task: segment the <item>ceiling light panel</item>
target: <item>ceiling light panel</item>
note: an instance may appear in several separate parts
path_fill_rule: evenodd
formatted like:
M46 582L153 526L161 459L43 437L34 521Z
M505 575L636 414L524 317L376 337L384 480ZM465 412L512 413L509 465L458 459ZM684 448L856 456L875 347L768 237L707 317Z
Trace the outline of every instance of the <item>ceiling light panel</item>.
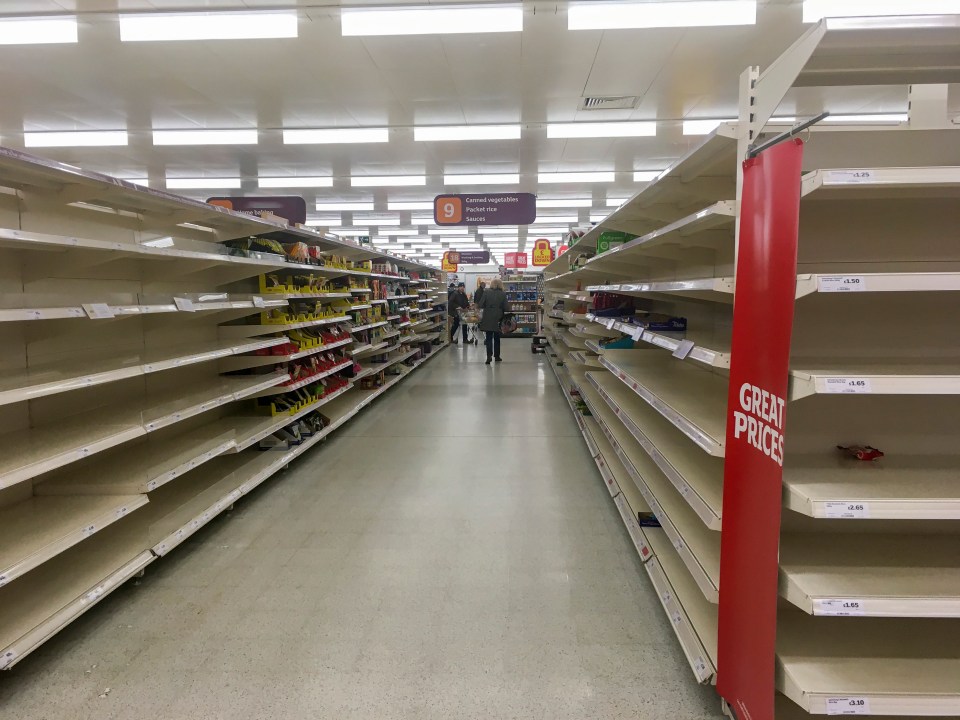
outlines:
M402 224L398 215L365 215L355 213L353 216L353 223L361 225L367 224L374 225L389 225L398 226Z
M568 12L568 30L664 28L662 27L689 27L751 25L756 23L756 0L693 0L685 2L598 2L591 0L585 0L571 3Z
M444 185L490 185L519 184L520 180L519 174L456 174L452 175L444 175Z
M198 146L227 145L256 145L258 141L258 130L243 129L241 130L153 130L153 144L160 146L179 146L194 145Z
M611 182L615 181L615 172L564 172L562 173L538 173L538 182L546 184L573 183L588 183Z
M414 141L460 141L483 140L500 140L521 139L521 127L517 125L467 125L463 126L448 126L414 127Z
M528 237L536 234L540 235L545 234L560 234L569 232L569 227L565 226L532 226L528 228Z
M317 202L315 208L318 212L366 211L374 211L374 202Z
M436 227L432 228L428 228L427 233L431 235L468 235L470 232L468 228L464 227Z
M78 43L76 16L53 16L51 17L13 18L0 20L0 45L49 44Z
M389 141L389 128L334 128L332 129L283 129L283 140L285 144L339 144L362 143L385 143Z
M389 210L407 211L414 210L432 210L434 206L433 200L428 200L426 201L388 201L387 208ZM433 222L432 215L429 222Z
M481 235L510 235L516 237L519 231L519 226L485 226L478 228Z
M166 178L166 188L171 189L241 189L241 180L239 177L231 178L219 178L207 177L205 178Z
M328 177L316 176L312 177L306 176L296 176L292 177L259 177L258 182L259 188L311 188L332 187L333 183L333 177Z
M825 17L857 17L944 14L954 14L958 12L957 0L803 0L803 23L816 22Z
M523 28L523 9L518 3L505 6L477 7L402 7L383 9L341 8L341 30L343 36L366 36L479 33L504 32L520 32Z
M213 12L206 13L120 14L119 19L121 41L129 42L150 41L209 40L275 38L298 38L298 20L296 12L255 12L245 13Z
M661 170L648 171L647 169L642 171L635 171L633 174L633 182L651 182L659 177L663 171Z
M606 206L615 208L619 207L630 199L624 196L623 198L608 198L606 201Z
M351 185L354 187L389 187L412 186L426 186L426 176L422 175L410 176L399 176L351 176Z
M656 122L574 122L572 123L553 123L547 125L547 138L607 138L630 137L652 137L656 135Z
M736 122L736 119L711 119L689 120L684 120L682 124L683 131L683 135L690 136L706 135L714 131L721 123L728 122Z
M908 122L909 118L907 113L890 113L888 114L865 114L843 115L831 115L824 119L823 122L830 123L871 124L871 123L894 124Z
M24 147L81 147L104 146L128 146L128 136L126 131L69 131L65 132L24 132Z
M582 207L587 208L592 206L593 202L591 198L550 199L538 199L536 203L537 208L578 208Z
M531 226L561 223L574 223L579 222L579 215L540 215L538 214L535 221Z

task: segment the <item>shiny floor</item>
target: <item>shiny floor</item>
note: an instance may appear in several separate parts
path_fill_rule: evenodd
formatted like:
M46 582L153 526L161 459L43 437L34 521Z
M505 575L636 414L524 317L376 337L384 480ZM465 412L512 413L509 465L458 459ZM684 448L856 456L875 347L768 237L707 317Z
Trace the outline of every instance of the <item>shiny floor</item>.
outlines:
M721 717L715 693L696 684L543 355L531 355L529 341L510 340L503 343L504 363L484 366L482 346L452 346L353 420L325 444L267 483L172 554L148 567L145 579L122 588L10 672L0 675L0 708L6 718L82 718L371 720L457 718L698 720Z

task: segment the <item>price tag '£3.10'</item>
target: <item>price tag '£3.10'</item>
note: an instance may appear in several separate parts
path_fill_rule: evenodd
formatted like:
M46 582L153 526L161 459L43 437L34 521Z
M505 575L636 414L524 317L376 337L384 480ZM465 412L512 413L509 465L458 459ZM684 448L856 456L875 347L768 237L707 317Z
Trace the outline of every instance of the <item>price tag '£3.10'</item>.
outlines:
M869 699L864 697L832 697L826 699L826 715L871 715Z

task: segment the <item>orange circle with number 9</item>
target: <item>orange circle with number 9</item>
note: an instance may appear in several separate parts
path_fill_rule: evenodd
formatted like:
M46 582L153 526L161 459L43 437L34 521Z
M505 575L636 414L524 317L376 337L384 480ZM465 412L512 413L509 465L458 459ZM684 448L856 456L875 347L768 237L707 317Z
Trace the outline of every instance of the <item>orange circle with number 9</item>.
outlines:
M438 196L435 200L435 217L437 224L455 224L461 222L463 218L463 212L462 199L458 197L446 196Z

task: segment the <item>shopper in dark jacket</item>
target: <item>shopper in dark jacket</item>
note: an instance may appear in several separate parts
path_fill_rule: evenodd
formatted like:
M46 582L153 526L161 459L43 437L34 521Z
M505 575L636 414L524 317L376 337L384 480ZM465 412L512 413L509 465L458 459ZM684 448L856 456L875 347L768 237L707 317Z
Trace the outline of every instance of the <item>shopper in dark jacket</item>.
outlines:
M485 283L482 281L480 281L477 289L474 294L473 302L479 307L483 297L485 290Z
M455 292L449 296L448 305L448 312L453 321L450 333L450 340L452 344L457 344L456 335L457 328L461 327L464 344L470 344L474 341L468 340L468 328L466 324L461 322L460 313L461 309L466 310L469 306L469 301L465 291L464 283L460 283Z
M491 282L490 288L485 290L481 299L477 304L478 309L482 311L482 316L479 328L485 332L486 364L490 364L492 359L501 362L500 351L500 324L508 310L507 298L501 279L497 278Z

